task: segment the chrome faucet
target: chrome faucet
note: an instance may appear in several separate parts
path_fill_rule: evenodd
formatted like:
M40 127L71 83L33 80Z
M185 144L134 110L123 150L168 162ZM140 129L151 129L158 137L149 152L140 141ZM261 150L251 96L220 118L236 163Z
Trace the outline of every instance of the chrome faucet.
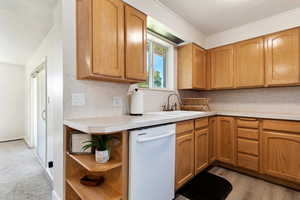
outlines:
M182 105L182 102L180 97L177 93L173 93L169 95L168 98L167 105L166 105L164 110L167 111L173 111L177 109L177 104L175 103L174 105L170 106L170 99L172 96L176 96L178 101L179 105Z

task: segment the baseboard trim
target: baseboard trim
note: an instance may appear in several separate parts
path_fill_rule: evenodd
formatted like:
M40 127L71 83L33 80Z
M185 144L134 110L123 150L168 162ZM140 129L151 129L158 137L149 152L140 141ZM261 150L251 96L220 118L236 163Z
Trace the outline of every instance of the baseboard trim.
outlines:
M61 199L55 191L54 189L52 192L52 200L61 200Z
M224 163L218 161L212 164L215 166L222 167L228 169L250 176L275 184L293 189L293 190L300 191L300 184L286 180L285 180L268 175L261 172L257 172L249 170L239 167Z

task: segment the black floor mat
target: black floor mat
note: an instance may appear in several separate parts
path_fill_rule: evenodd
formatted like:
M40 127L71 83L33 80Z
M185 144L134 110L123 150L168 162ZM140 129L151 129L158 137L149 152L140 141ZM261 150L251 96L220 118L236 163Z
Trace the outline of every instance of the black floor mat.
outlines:
M232 186L230 182L223 178L210 173L204 171L193 178L193 179L180 189L178 190L177 195L181 195L191 200L225 200L226 198L232 190Z

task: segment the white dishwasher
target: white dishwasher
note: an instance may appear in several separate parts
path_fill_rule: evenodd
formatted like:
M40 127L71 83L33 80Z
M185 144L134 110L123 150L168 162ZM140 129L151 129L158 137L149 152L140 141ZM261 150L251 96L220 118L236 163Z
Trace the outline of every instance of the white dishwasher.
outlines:
M172 200L174 197L175 185L174 187L175 175L175 154L176 132L176 124L169 124L171 125L166 125L130 131L129 138L130 138L129 151L129 200Z

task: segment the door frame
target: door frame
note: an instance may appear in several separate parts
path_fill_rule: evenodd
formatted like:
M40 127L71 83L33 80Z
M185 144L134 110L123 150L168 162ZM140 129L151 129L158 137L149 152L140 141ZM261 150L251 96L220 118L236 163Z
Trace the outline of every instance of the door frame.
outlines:
M45 74L45 105L45 132L46 136L45 138L46 142L45 153L45 157L46 163L41 162L41 160L39 160L43 167L46 167L47 161L48 161L47 156L48 147L47 149L48 141L48 135L47 130L48 122L47 124L48 116L47 118L48 108L48 103L47 82L47 57L45 57L39 65L35 68L34 69L30 75L30 138L31 148L36 148L37 142L36 143L37 137L37 128L38 124L37 115L38 108L37 97L38 99L37 92L37 84L36 78L39 73L44 70Z

